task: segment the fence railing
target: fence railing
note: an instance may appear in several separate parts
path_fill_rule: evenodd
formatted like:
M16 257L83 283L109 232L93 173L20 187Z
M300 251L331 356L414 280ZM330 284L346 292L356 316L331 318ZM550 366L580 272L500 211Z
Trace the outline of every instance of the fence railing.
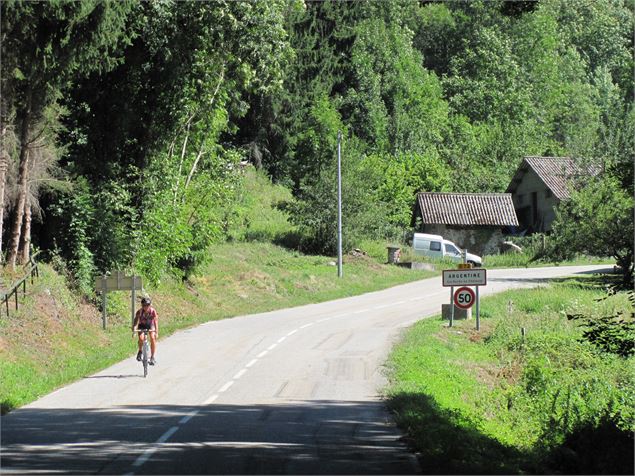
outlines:
M18 310L19 302L18 295L20 287L22 287L23 296L26 296L26 287L27 281L30 277L31 284L33 284L34 276L39 278L39 271L38 264L35 260L35 257L40 253L39 251L32 255L31 255L28 261L25 265L25 269L28 266L28 270L24 276L14 284L11 290L1 296L0 299L5 305L7 316L9 316L9 302L12 296L15 296L15 309ZM0 311L1 313L1 306Z

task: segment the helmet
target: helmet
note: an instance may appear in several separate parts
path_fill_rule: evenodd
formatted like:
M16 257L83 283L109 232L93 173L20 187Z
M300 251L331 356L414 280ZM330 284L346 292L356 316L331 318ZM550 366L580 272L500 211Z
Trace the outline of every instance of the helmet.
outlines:
M150 305L151 303L151 299L149 297L145 297L141 299L141 305Z

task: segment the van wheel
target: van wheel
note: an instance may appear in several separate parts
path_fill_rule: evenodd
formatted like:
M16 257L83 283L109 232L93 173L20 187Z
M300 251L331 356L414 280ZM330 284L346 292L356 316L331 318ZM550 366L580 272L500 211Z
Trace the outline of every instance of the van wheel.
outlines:
M479 266L476 262L472 261L467 261L467 263L472 265L472 267L479 267Z

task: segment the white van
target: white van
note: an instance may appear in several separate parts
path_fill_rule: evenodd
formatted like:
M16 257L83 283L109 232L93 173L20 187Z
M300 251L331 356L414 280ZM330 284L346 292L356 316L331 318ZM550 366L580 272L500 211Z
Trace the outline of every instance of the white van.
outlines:
M422 233L414 233L412 243L415 254L425 256L437 258L448 258L455 262L459 263L463 261L462 253L458 246L449 240L445 240L442 236ZM478 256L467 252L466 261L476 267L482 266L482 259Z

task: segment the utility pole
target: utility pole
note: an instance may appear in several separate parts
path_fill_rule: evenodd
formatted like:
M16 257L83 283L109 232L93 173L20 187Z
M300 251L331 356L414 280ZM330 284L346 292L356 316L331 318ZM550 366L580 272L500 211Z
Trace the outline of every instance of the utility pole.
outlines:
M341 191L342 187L341 178L341 131L338 131L337 144L337 164L338 186L338 277L343 277L342 262L342 195Z

